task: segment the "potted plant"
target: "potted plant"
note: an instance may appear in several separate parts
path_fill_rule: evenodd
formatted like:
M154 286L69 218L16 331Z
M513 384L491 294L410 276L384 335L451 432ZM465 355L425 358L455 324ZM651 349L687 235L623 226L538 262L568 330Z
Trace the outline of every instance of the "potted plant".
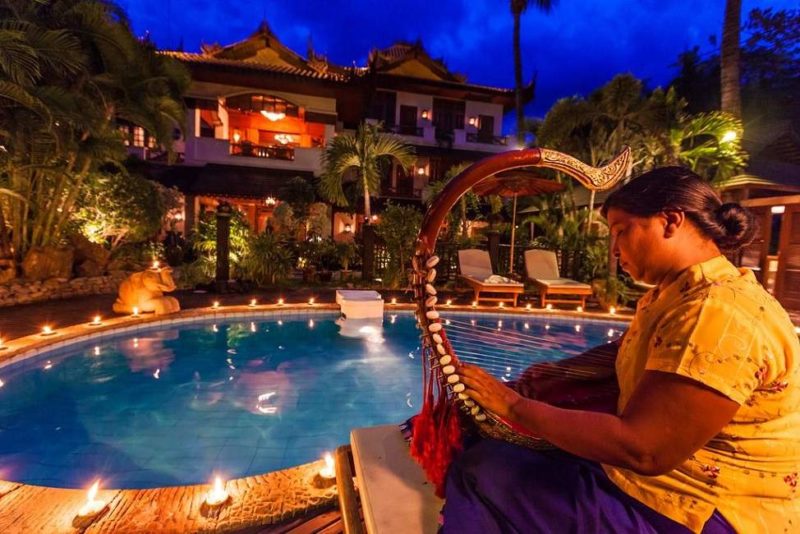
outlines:
M317 259L318 273L319 280L322 282L330 282L332 279L333 272L338 266L339 259L335 243L332 240L328 239L320 242L319 251Z

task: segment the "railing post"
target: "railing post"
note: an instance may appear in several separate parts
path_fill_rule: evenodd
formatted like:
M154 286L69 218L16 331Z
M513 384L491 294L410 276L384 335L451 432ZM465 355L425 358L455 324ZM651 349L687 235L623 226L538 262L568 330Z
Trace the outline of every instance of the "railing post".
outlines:
M362 279L368 281L373 280L375 272L375 244L376 238L375 231L372 225L367 222L362 227L363 256L362 259Z
M488 231L487 234L488 244L488 248L492 269L494 273L499 272L499 252L500 236L499 232L495 231Z

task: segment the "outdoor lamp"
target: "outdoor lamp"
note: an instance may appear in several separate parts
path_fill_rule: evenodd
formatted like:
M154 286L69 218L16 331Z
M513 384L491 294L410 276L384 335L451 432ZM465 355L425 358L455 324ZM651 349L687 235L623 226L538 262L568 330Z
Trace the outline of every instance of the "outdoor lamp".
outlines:
M476 117L473 116L468 119L468 124L471 126L477 126L477 122L478 122Z
M429 120L430 118L430 112L428 109L424 109L421 113L421 118L424 120Z
M352 227L350 223L346 223L344 226L344 232L347 233L351 233L352 231Z

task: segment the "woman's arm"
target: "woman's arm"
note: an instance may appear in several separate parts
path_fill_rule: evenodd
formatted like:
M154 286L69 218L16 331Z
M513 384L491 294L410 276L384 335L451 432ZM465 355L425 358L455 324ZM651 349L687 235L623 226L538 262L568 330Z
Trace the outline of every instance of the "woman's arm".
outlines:
M467 388L466 393L482 406L503 418L518 424L563 450L584 458L628 469L640 474L652 476L665 473L678 466L719 432L733 417L739 405L725 396L694 381L675 374L647 370L623 413L619 416L600 413L559 408L522 397L478 367L464 364L459 372Z

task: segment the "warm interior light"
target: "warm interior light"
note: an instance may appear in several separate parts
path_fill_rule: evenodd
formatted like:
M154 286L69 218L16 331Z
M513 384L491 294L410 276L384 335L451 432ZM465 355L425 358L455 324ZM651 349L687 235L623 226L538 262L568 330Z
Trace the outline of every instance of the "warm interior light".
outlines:
M262 110L260 112L264 117L273 122L284 119L286 115L282 112L278 112Z
M240 136L239 132L234 132L232 138L234 143L238 144L241 138L241 134Z
M428 120L430 117L430 112L428 109L424 109L421 113L421 118L424 120Z
M334 461L330 453L326 452L324 456L325 466L322 467L319 472L320 477L324 479L331 479L335 478L335 466Z
M277 202L277 201L274 197L270 196L265 199L265 205L270 206L274 206Z
M477 122L477 118L473 116L469 118L468 123L471 126L476 126L478 121Z
M785 213L785 205L777 205L771 207L771 213L774 214L781 214Z
M737 134L734 130L729 130L724 133L721 139L721 142L725 143L733 141L737 138Z
M344 226L344 231L345 233L349 233L352 232L352 228L351 224L347 223Z
M378 220L378 216L376 215L372 215L371 218L373 222L376 222Z
M226 502L229 496L224 486L225 485L219 476L216 476L214 482L212 489L207 493L206 502L209 506L218 506Z
M100 500L95 499L99 489L99 480L96 480L87 493L87 501L79 511L78 514L81 517L85 517L95 515L105 508L105 502Z
M280 133L275 135L275 140L284 145L294 141L294 139L292 135Z
M425 175L425 168L423 167L419 167L417 171L417 174L421 176Z

